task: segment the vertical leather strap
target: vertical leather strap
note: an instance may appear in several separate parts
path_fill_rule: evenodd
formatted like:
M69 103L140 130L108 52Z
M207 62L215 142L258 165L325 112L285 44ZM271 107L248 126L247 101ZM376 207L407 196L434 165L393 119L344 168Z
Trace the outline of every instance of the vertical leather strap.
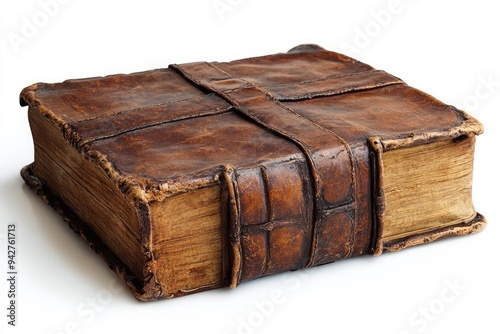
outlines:
M291 261L280 270L297 269L297 266L311 266L334 261L340 258L349 257L356 219L355 186L356 179L354 158L349 145L335 133L303 117L286 106L262 89L248 81L233 77L210 63L202 62L171 66L193 83L217 94L232 104L235 109L258 124L293 142L302 150L308 164L307 168L312 182L313 200L303 197L295 199L298 203L278 203L273 207L305 207L309 205L314 208L312 217L304 216L311 228L303 231L310 231L307 260ZM245 242L245 235L242 231L243 226L252 221L253 217L248 217L242 209L242 203L247 200L241 191L243 180L251 175L250 171L238 172L235 166L226 178L233 190L232 199L232 221L230 225L233 254L233 274L231 286L236 286L240 281L253 278L268 273L268 269L255 269L255 251L248 245L257 243L257 232L253 233L252 241ZM292 190L298 180L275 177L268 187L279 185ZM293 210L286 214L280 220L289 222L297 218ZM273 219L261 219L260 224L272 225ZM254 252L252 256L244 256L246 246L247 252ZM305 200L310 200L310 204L300 203ZM268 240L265 247L269 248ZM292 197L286 200L294 201ZM272 240L271 247L275 244Z

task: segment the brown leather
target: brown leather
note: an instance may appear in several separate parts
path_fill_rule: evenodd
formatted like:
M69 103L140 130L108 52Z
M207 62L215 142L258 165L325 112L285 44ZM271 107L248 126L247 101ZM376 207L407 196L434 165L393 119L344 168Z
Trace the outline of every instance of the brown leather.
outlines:
M381 252L380 235L383 206L383 190L377 182L377 158L381 151L441 139L482 133L481 125L465 113L407 85L398 78L348 57L310 45L302 45L285 53L224 63L208 62L174 65L169 68L132 74L68 81L58 84L39 84L28 87L21 93L21 103L38 109L60 126L66 139L78 150L98 163L131 199L143 204L207 185L220 184L227 190L230 219L228 223L231 248L231 287L243 281L278 272L323 264L347 257ZM145 240L141 241L147 252L150 241L147 233L143 233ZM147 216L142 218L143 228L149 230Z
M264 127L283 136L297 145L302 150L308 165L301 168L297 166L291 167L289 161L277 164L270 169L264 166L259 167L260 172L232 171L234 175L231 179L236 193L230 229L235 256L243 260L235 262L231 286L236 286L241 281L272 273L331 262L344 257L351 257L354 245L367 250L368 244L360 244L354 240L357 210L355 197L369 197L369 187L355 188L356 171L354 156L349 145L335 132L305 118L280 102L272 92L276 90L282 100L297 100L322 96L328 96L402 83L402 81L380 71L366 70L345 75L336 73L334 77L299 82L294 84L298 79L288 77L288 84L265 89L257 86L255 76L262 83L261 76L252 68L241 76L246 79L235 78L227 72L233 69L227 65L225 71L212 62L172 66L191 81L216 93L232 104L234 108ZM259 210L245 210L259 196L265 200ZM248 221L256 221L260 228L247 228ZM311 175L312 184L304 185L301 180L309 180L304 175ZM272 69L263 69L267 73ZM290 175L291 170L297 171Z

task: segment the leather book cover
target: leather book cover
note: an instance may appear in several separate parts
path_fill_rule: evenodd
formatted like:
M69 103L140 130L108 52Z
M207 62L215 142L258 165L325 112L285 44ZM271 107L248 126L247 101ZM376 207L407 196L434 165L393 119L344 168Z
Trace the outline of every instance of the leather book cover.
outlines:
M242 282L271 274L329 263L344 258L400 249L454 235L462 235L482 230L486 220L474 211L470 217L445 226L391 238L384 237L386 206L384 190L384 153L439 142L461 142L482 133L482 125L467 114L412 87L393 75L343 55L312 45L301 45L285 53L226 62L202 62L177 65L145 72L75 80L54 84L39 83L25 88L21 94L21 104L40 114L60 131L60 136L85 160L98 167L99 173L111 183L133 209L138 225L130 252L140 252L141 262L136 266L124 262L126 250L114 249L109 237L95 231L57 190L46 184L37 171L36 161L22 170L23 177L91 246L130 287L140 300L163 299L227 285L235 287ZM164 223L160 218L169 216L162 205L173 198L208 188L219 188L221 207L221 278L209 284L166 290L168 275L158 275L168 261L157 254L158 233Z

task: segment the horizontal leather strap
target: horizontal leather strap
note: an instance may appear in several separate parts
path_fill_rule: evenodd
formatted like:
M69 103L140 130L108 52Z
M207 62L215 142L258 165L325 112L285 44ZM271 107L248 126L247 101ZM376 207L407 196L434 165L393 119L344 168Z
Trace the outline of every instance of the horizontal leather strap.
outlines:
M229 103L214 94L207 94L195 98L155 105L137 109L128 110L113 114L105 115L101 117L88 119L70 124L71 127L76 130L80 138L85 138L77 145L82 145L96 140L114 137L126 132L166 123L197 117L217 114L225 112L232 108Z
M404 83L403 81L398 78L391 75L384 71L378 70L371 70L345 75L311 81L302 82L265 88L273 97L281 101L289 101L312 98L316 97L336 95L346 93Z

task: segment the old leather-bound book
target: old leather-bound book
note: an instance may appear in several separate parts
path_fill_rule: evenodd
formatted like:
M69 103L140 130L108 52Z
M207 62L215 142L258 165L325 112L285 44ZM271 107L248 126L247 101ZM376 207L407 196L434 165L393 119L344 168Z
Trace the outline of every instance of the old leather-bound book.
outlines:
M465 113L407 85L399 78L343 55L312 45L301 45L285 53L228 62L198 62L138 73L67 81L55 84L38 83L24 89L20 96L21 105L27 106L35 147L34 162L22 170L23 179L74 228L128 285L140 301L162 299L225 286L235 287L242 282L280 272L324 264L345 258L366 254L375 255L452 236L477 232L485 226L485 219L472 207L471 190L475 136L483 131L480 123Z

